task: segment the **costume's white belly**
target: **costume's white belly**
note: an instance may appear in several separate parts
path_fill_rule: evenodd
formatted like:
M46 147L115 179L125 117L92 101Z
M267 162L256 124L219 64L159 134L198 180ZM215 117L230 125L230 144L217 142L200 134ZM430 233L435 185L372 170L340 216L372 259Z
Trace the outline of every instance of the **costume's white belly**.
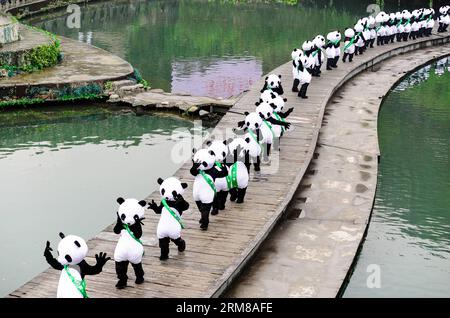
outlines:
M195 177L193 187L193 197L194 201L200 201L200 202L208 204L213 202L215 194L213 190L201 174L199 174ZM212 177L207 174L206 173L206 178L210 179L212 181Z
M181 236L181 231L182 229L180 224L170 213L165 207L163 207L160 219L157 228L157 235L158 239L160 239L168 237L175 240ZM170 208L176 215L180 216L178 211L174 208Z
M129 261L133 264L137 264L141 262L144 250L143 245L138 242L132 237L130 235L125 229L122 229L114 254L114 260L117 262Z
M73 283L69 276L67 274L65 269L62 269L60 277L57 292L57 298L83 298L83 296ZM70 273L77 281L81 281L81 277L80 273L76 270L72 268L69 267L68 269Z

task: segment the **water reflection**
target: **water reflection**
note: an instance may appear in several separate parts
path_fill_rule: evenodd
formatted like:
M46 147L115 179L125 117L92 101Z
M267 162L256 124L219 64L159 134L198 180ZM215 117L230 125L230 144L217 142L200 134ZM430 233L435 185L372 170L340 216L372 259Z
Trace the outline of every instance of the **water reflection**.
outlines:
M356 1L338 9L326 2L321 6L313 4L289 6L279 4L249 3L234 4L221 1L194 1L180 0L158 1L113 1L90 4L82 7L81 29L71 29L66 26L66 12L61 12L59 17L42 17L30 22L49 31L93 44L116 54L131 62L154 87L177 92L186 92L196 95L205 95L217 97L228 97L239 93L248 88L249 84L264 73L289 60L292 48L298 46L300 41L337 27L342 28L354 23L356 16L365 14L365 7Z
M425 67L410 75L395 88L383 103L379 119L379 137L382 156L379 168L378 186L372 219L367 237L360 255L356 268L345 293L346 297L448 297L450 290L450 195L450 146L450 84L449 59L446 58ZM378 264L381 268L381 289L370 289L365 285L368 274L365 270L369 264Z
M250 88L250 86L262 76L262 62L250 57L244 58L232 58L210 59L208 66L197 60L177 60L172 63L172 84L171 91L178 93L189 93L193 95L205 95L215 97L234 96Z

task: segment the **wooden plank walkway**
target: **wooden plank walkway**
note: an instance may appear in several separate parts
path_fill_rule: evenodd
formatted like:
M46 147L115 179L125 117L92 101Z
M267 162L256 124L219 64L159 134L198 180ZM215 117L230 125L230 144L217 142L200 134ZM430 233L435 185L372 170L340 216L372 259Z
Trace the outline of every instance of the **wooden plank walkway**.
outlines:
M309 100L302 100L290 91L292 80L290 61L276 69L271 73L281 74L289 107L296 108L288 120L294 124L282 141L282 149L279 155L279 170L275 173L268 173L271 167L263 165L261 175L252 174L252 179L248 189L245 203L241 205L227 203L227 210L212 218L207 232L200 231L198 223L199 215L189 190L185 197L191 204L191 211L183 215L187 226L183 233L187 243L187 250L179 255L172 247L169 261L160 262L158 243L155 237L156 228L159 217L150 211L145 222L143 240L145 247L144 265L146 283L136 286L131 280L129 287L124 290L116 290L114 286L116 282L114 262L108 262L100 275L87 278L87 290L91 297L219 297L239 273L273 228L287 207L298 187L313 156L326 104L336 90L351 77L379 62L392 56L419 48L449 42L450 36L434 35L430 38L406 43L397 43L369 50L362 56L356 58L352 64L338 64L339 68L329 72L324 70L321 78L314 78L308 92ZM59 272L49 269L9 295L12 297L55 297L58 283ZM91 257L96 251L104 251L112 255L118 238L110 226L88 242ZM254 111L254 101L259 99L259 90L262 86L262 78L238 102L232 109L235 112ZM230 130L243 116L229 111L214 129L213 135L223 136L225 130ZM188 172L191 165L190 159L175 175L188 183L191 191L193 178ZM272 155L272 167L277 163L277 152ZM148 197L159 201L159 193L155 192Z

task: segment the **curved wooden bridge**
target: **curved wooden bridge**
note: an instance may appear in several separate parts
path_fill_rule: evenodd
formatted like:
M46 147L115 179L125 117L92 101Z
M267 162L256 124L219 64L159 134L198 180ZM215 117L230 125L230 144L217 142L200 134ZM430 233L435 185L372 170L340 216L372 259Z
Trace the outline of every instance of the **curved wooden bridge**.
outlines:
M288 107L294 107L294 111L289 118L292 128L282 141L281 153L273 152L271 166L262 165L262 172L259 176L253 173L244 204L240 205L228 202L227 209L216 216L211 216L211 222L207 232L200 231L198 223L199 216L189 190L185 197L191 204L191 212L183 215L187 226L183 233L187 246L186 252L178 254L172 246L170 260L163 262L159 261L159 251L158 242L155 237L158 216L148 212L142 239L145 246L145 255L143 259L146 282L142 285L136 286L130 276L129 287L123 290L115 290L116 277L113 261L108 262L99 276L87 277L87 289L90 297L218 297L223 293L251 258L274 227L289 205L313 157L326 106L335 91L355 75L390 57L418 49L450 42L450 37L435 34L431 37L413 41L392 44L367 50L363 56L356 56L353 63L338 64L338 68L332 71L323 70L321 78L314 78L308 93L310 99L302 100L290 91L291 83L291 62L287 63L270 72L282 75ZM60 272L48 269L12 293L9 297L55 297ZM230 130L243 116L238 113L254 110L254 102L259 99L259 90L262 86L262 78L237 103L223 118L214 130L213 135L223 136L225 130ZM90 254L88 261L93 262L93 252L102 251L112 255L118 238L112 231L111 225L88 242ZM175 175L188 184L191 191L193 179L189 172L191 165L190 159ZM155 192L146 199L159 200L159 193Z

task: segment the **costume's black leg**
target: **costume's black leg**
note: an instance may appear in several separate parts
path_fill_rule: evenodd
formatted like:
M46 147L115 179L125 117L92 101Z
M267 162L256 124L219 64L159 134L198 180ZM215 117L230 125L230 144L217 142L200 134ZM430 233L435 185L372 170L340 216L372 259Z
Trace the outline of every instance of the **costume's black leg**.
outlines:
M339 61L339 56L335 56L334 61L333 59L332 67L337 68L338 66L337 65L338 59Z
M186 244L185 239L184 241L181 237L175 240L172 239L172 242L174 242L174 244L178 247L178 251L181 252L185 251L186 247Z
M144 281L144 271L142 266L142 262L141 262L137 264L132 264L132 266L134 270L136 278L135 283L138 284L142 284Z
M271 144L267 144L267 157L269 157L270 156L271 148L272 145Z
M243 203L244 201L245 196L247 188L242 188L244 189L237 189L238 197L236 203Z
M225 208L227 198L228 194L228 191L221 191L220 193L219 206L219 210L224 210Z
M331 58L327 58L327 62L326 69L328 70L332 70L331 66L332 60Z
M293 84L292 91L294 92L298 92L298 86L300 82L299 79L294 79Z
M119 280L116 285L116 288L121 289L125 288L127 285L128 276L127 275L128 263L130 262L126 261L122 261L124 262L115 262L115 266L117 277Z
M202 216L202 222L200 226L201 229L203 230L207 230L209 223L209 215L211 210L212 204L213 203L202 203L202 208L201 212Z
M349 55L348 53L344 52L342 60L343 63L345 63L347 58Z
M159 246L161 250L160 260L167 260L169 257L169 248L170 238L166 237L166 238L159 239Z
M201 213L202 205L201 201L195 201L195 202L200 213ZM199 221L200 225L202 223L202 219L200 219Z
M234 188L229 190L230 194L230 201L232 201L232 202L236 201L237 197L237 190L238 189Z
M307 90L309 83L304 83L306 84L303 84L299 93L298 96L304 99L307 99L308 97L306 95Z
M257 156L256 161L255 163L254 161L254 169L257 173L258 172L261 170L260 167L261 160L260 156Z
M217 192L217 194L214 198L212 208L211 215L217 215L219 212L220 201L219 196L221 192Z
M349 62L352 62L353 60L353 58L354 54L350 54L349 57Z

